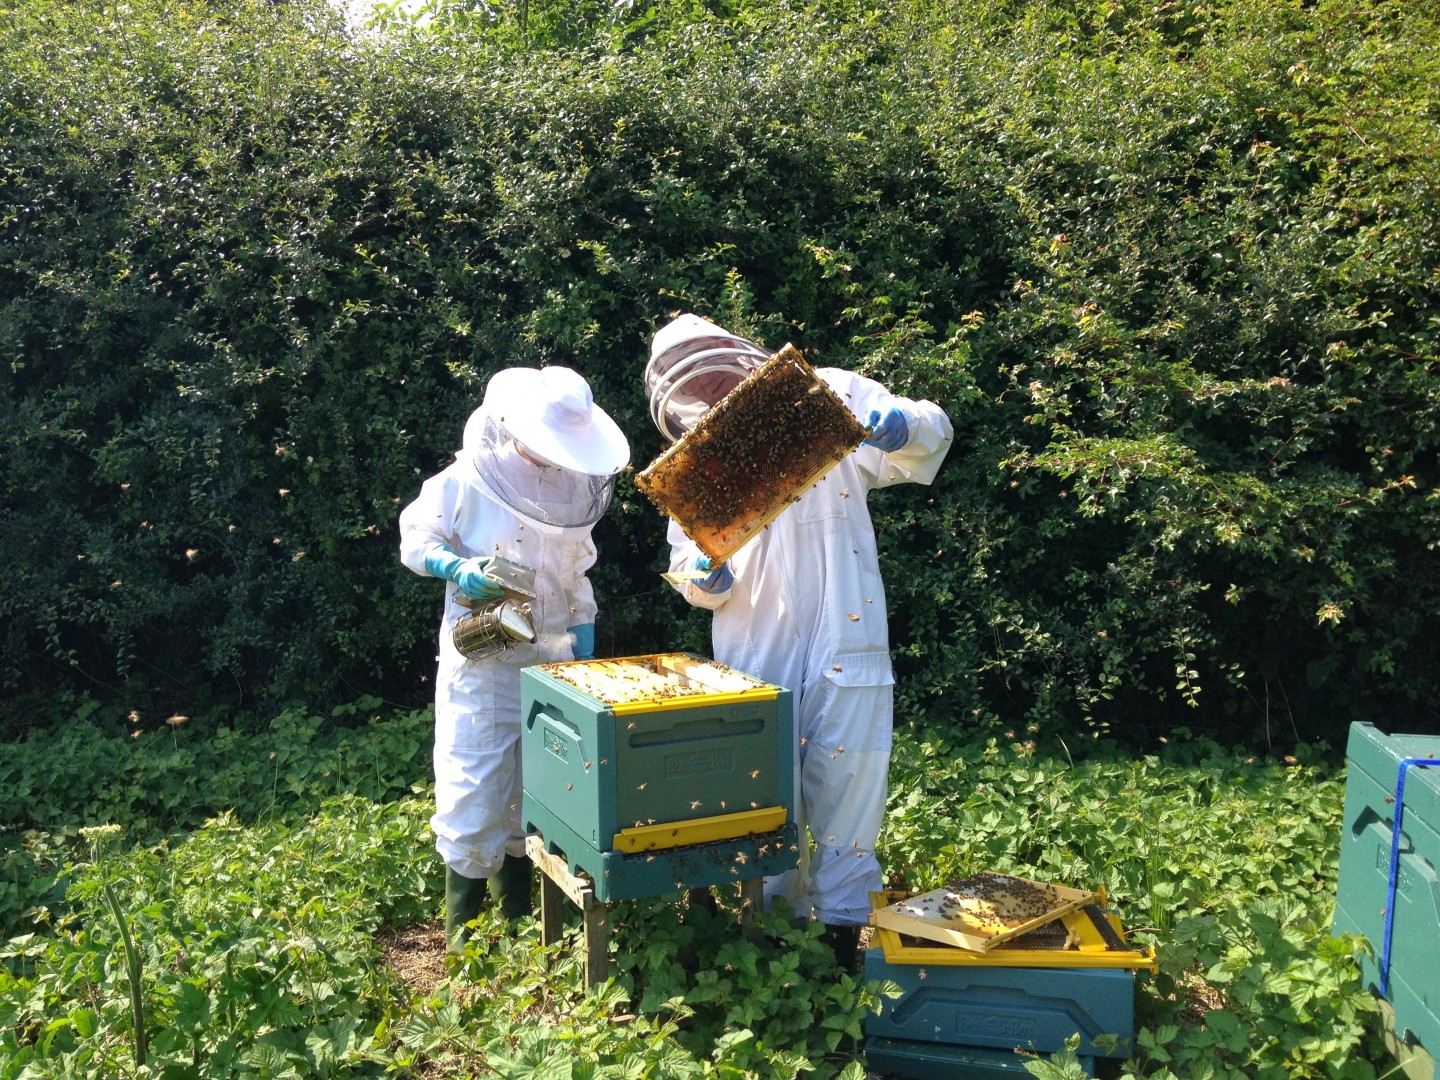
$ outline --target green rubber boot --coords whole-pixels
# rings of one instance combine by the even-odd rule
[[[447,866],[445,873],[446,904],[445,909],[445,932],[448,952],[460,953],[469,935],[468,923],[478,917],[484,905],[487,894],[488,882],[485,878],[473,879],[461,875]]]
[[[830,947],[840,970],[853,975],[858,973],[858,948],[861,927],[857,925],[829,924],[820,936],[820,941]]]
[[[533,910],[531,862],[527,859],[506,854],[500,868],[491,879],[493,895],[501,915],[509,921],[530,916]]]

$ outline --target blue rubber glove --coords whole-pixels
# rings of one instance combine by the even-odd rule
[[[427,572],[435,577],[455,582],[460,593],[470,600],[485,600],[498,598],[504,595],[502,585],[486,573],[491,561],[488,557],[475,557],[464,559],[445,548],[437,545],[425,558],[424,565]]]
[[[714,568],[708,556],[700,555],[693,561],[692,568],[701,571],[710,571],[705,577],[695,580],[694,585],[706,593],[715,594],[729,590],[733,584],[733,574],[725,561]]]
[[[574,659],[587,661],[595,659],[595,627],[593,623],[577,625],[568,628],[568,632],[574,636],[574,642],[572,648]]]
[[[864,444],[872,445],[887,453],[893,452],[903,447],[909,440],[908,424],[904,415],[899,408],[893,407],[882,416],[878,410],[871,410],[866,426],[872,429],[869,435],[863,440]]]

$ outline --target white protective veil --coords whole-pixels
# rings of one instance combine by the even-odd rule
[[[695,314],[681,314],[657,332],[652,341],[651,355],[644,374],[652,421],[666,438],[674,442],[690,429],[707,410],[721,400],[751,372],[763,365],[772,355],[755,343],[737,336]]]
[[[483,401],[465,427],[462,453],[476,467],[482,492],[541,530],[554,533],[590,527],[602,517],[613,495],[617,473],[629,462],[629,444],[614,421],[594,401],[589,385],[575,372],[562,366],[539,369],[513,367],[492,376]]]

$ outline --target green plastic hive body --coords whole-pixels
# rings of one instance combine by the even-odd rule
[[[871,948],[864,959],[866,980],[897,983],[903,994],[885,1001],[879,1012],[866,1017],[864,1030],[873,1039],[892,1039],[908,1045],[940,1044],[972,1051],[1055,1053],[1078,1031],[1081,1038],[1078,1055],[1127,1057],[1133,1047],[1135,978],[1129,970],[1089,968],[1028,968],[924,966],[888,962],[880,949]],[[1094,1041],[1104,1034],[1118,1037],[1114,1049],[1105,1049]]]
[[[868,1074],[912,1080],[1007,1080],[1028,1080],[1033,1074],[1024,1066],[1029,1059],[1014,1052],[890,1038],[874,1037],[865,1042],[865,1057]],[[1094,1077],[1094,1058],[1081,1055],[1077,1060],[1086,1077]]]
[[[549,851],[564,855],[572,872],[589,875],[599,901],[634,898],[778,873],[795,866],[798,856],[793,809],[793,726],[790,692],[784,689],[743,700],[679,699],[639,712],[601,702],[539,668],[526,668],[521,675],[522,709],[523,817],[527,830],[541,834]],[[773,808],[785,808],[783,825],[763,833],[628,854],[615,849],[615,836],[625,830]]]
[[[1406,775],[1396,871],[1386,998],[1394,1009],[1394,1032],[1402,1042],[1423,1046],[1433,1056],[1440,1047],[1440,966],[1436,962],[1440,923],[1440,767],[1411,766]],[[1402,759],[1440,759],[1440,737],[1383,734],[1369,723],[1352,723],[1347,745],[1348,771],[1334,931],[1364,934],[1375,954],[1362,960],[1362,979],[1377,994],[1381,992],[1380,960],[1384,942],[1397,786]]]

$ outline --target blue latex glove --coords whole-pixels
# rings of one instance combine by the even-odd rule
[[[574,636],[573,655],[575,660],[595,660],[595,627],[592,623],[578,625],[568,628],[568,632]]]
[[[866,426],[873,429],[863,442],[874,446],[887,453],[893,452],[903,447],[909,440],[908,425],[904,415],[899,408],[893,407],[882,416],[878,410],[871,410]]]
[[[487,557],[462,558],[445,548],[438,546],[425,557],[424,565],[427,572],[433,576],[455,582],[461,594],[472,600],[496,599],[504,595],[502,585],[486,573],[491,560]]]
[[[708,556],[699,555],[692,564],[693,569],[701,571],[710,571],[707,575],[694,581],[696,587],[707,593],[716,594],[729,590],[733,584],[733,574],[725,561],[714,568]]]

